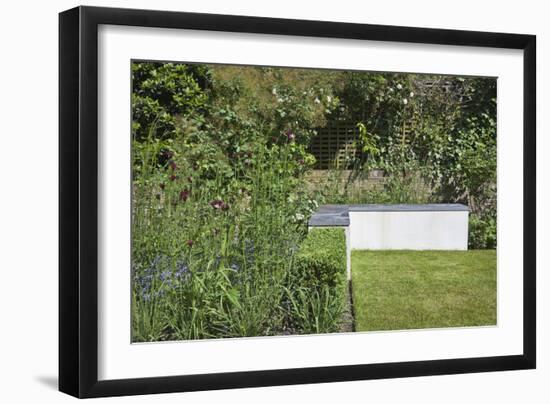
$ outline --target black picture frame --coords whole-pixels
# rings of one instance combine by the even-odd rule
[[[496,371],[536,368],[536,174],[535,170],[536,70],[536,36],[526,35],[388,26],[316,21],[142,10],[87,7],[77,7],[59,14],[59,293],[59,390],[79,398],[282,385]],[[489,357],[288,369],[98,381],[98,163],[98,53],[98,28],[99,24],[234,32],[367,40],[516,49],[523,50],[524,69],[523,86],[523,199],[524,203],[523,264],[523,355]]]

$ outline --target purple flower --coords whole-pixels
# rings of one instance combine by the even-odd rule
[[[174,174],[173,174],[169,177],[171,181],[175,181],[178,177]]]
[[[295,134],[290,130],[288,130],[285,135],[286,135],[286,136],[289,141],[293,141],[295,138]]]
[[[189,198],[190,192],[189,190],[182,190],[179,195],[180,200],[184,202]]]
[[[162,157],[168,160],[169,159],[171,159],[174,155],[174,153],[172,151],[168,150],[163,150],[161,154]]]
[[[174,161],[170,161],[168,165],[174,172],[177,169],[177,165]]]
[[[144,275],[140,276],[136,276],[135,281],[136,283],[142,291],[142,292],[147,293],[151,288],[153,279],[153,275]]]
[[[159,277],[162,282],[167,281],[171,276],[171,272],[167,270],[166,270],[162,272]]]
[[[195,242],[191,239],[190,239],[186,241],[187,246],[192,247],[194,243]]]
[[[176,279],[182,280],[185,281],[191,276],[191,273],[188,266],[184,263],[178,263],[177,265],[177,269],[174,275],[175,275]]]

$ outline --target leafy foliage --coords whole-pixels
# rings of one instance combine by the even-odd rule
[[[203,65],[178,64],[154,62],[134,62],[132,66],[132,130],[134,139],[141,140],[148,135],[151,127],[155,126],[155,136],[164,139],[173,136],[178,117],[188,117],[196,114],[200,115],[206,113],[208,97],[205,91],[211,80],[208,69]]]
[[[469,236],[468,245],[470,249],[495,249],[497,240],[496,225],[496,218],[489,216],[485,217],[481,217],[476,214],[470,214],[469,219]]]

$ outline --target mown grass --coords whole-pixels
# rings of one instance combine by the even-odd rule
[[[496,325],[496,250],[471,250],[469,251],[352,251],[352,276],[354,311],[357,331],[389,330],[472,326]]]

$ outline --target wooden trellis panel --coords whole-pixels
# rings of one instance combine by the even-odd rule
[[[341,122],[329,122],[326,127],[317,129],[317,134],[312,139],[310,145],[310,153],[314,155],[317,161],[315,167],[317,169],[323,169],[336,168],[345,169],[350,168],[350,164],[357,152],[357,142],[359,133],[355,123]]]

